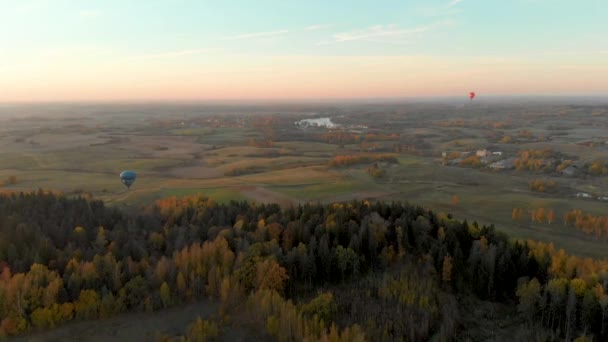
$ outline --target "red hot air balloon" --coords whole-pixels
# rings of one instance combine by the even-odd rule
[[[472,101],[474,98],[476,94],[474,93],[476,92],[470,92],[469,95],[470,100]]]

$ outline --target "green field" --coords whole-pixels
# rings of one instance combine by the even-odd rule
[[[113,205],[135,208],[147,206],[162,197],[201,194],[222,203],[237,200],[278,203],[286,205],[308,202],[348,201],[354,199],[370,199],[404,201],[421,205],[438,212],[453,213],[457,217],[495,226],[513,237],[546,241],[581,256],[608,257],[608,244],[562,224],[561,218],[564,212],[577,208],[598,215],[605,214],[606,202],[574,198],[575,191],[608,195],[608,177],[560,178],[557,174],[539,176],[531,172],[478,170],[464,167],[441,165],[441,152],[491,147],[514,155],[520,149],[552,149],[565,155],[583,159],[608,157],[608,147],[582,147],[576,143],[590,136],[600,136],[606,130],[579,124],[593,118],[598,126],[608,123],[602,116],[586,117],[578,111],[570,117],[561,118],[568,129],[542,142],[498,144],[492,136],[517,135],[524,128],[534,136],[551,136],[550,119],[543,116],[553,108],[538,108],[539,117],[534,116],[534,108],[513,114],[509,128],[495,129],[487,122],[503,120],[499,114],[476,117],[478,113],[456,108],[454,112],[427,114],[425,107],[417,107],[405,116],[379,113],[369,117],[364,110],[353,109],[351,114],[337,118],[341,122],[364,125],[358,141],[344,144],[324,140],[332,131],[320,128],[300,131],[292,123],[303,116],[296,113],[282,115],[268,114],[274,118],[270,127],[255,126],[245,107],[241,116],[206,115],[193,113],[174,118],[158,113],[145,119],[134,113],[108,116],[93,116],[83,113],[78,117],[48,119],[40,129],[39,120],[3,121],[0,154],[0,181],[17,174],[18,183],[3,185],[2,191],[27,191],[41,188],[61,191],[69,195],[87,194]],[[380,164],[385,176],[374,179],[367,171],[370,163],[331,167],[327,164],[337,155],[395,153],[394,144],[408,147],[396,152],[397,164]],[[510,211],[516,207],[530,209],[543,208],[555,210],[557,220],[552,224],[534,224],[527,220],[513,222]],[[535,193],[529,190],[529,182],[536,177],[557,180],[561,192],[554,194]],[[138,172],[137,183],[128,191],[120,182],[117,175],[126,168]],[[400,135],[398,141],[365,141],[368,132]],[[444,126],[435,124],[447,120],[461,120]],[[457,205],[450,203],[454,195],[460,199]],[[206,127],[204,122],[213,122],[214,127]],[[271,138],[266,146],[258,143]]]

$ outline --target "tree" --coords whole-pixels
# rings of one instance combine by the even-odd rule
[[[148,290],[145,279],[141,276],[138,275],[133,278],[126,283],[125,282],[124,288],[126,292],[126,299],[125,303],[128,309],[139,311],[143,309],[148,292]]]
[[[163,307],[166,308],[171,305],[171,291],[169,286],[167,282],[163,282],[160,288],[160,295]]]
[[[551,224],[555,221],[555,214],[553,210],[549,210],[547,214],[547,221],[550,225]]]
[[[455,207],[459,205],[460,201],[459,197],[457,195],[453,195],[451,199],[451,205]]]
[[[522,208],[513,208],[512,211],[512,220],[516,221],[520,221],[523,217],[524,211]]]
[[[541,298],[540,291],[541,293],[541,286],[539,282],[535,277],[531,281],[521,284],[518,288],[516,294],[519,298],[518,311],[524,315],[530,324],[532,322],[538,311],[538,305]]]
[[[605,331],[606,321],[606,312],[608,309],[608,295],[602,293],[599,298],[599,302],[601,307],[602,314],[601,321],[601,334],[603,335]]]
[[[32,312],[31,317],[32,323],[36,328],[43,329],[51,328],[55,326],[55,323],[52,311],[47,308],[38,308]]]
[[[282,292],[284,288],[286,282],[289,277],[287,273],[286,269],[279,265],[275,260],[268,258],[262,261],[261,261],[256,264],[257,273],[256,282],[256,289],[260,290],[265,289],[276,290],[274,291]]]
[[[76,316],[81,319],[92,319],[97,318],[99,310],[100,300],[98,293],[93,290],[81,290],[78,300],[75,304],[75,308]]]
[[[442,273],[442,278],[443,282],[448,283],[450,283],[452,279],[453,259],[450,255],[446,255],[443,260]]]
[[[176,279],[178,292],[182,299],[184,299],[186,296],[187,289],[186,286],[186,279],[183,273],[180,271],[177,276],[177,281]]]
[[[341,276],[343,282],[348,271],[352,274],[356,274],[358,270],[358,257],[354,251],[350,248],[343,248],[340,244],[335,250],[335,259],[337,263],[338,269],[340,270]]]
[[[337,309],[332,292],[323,292],[302,307],[302,313],[310,318],[316,316],[326,324],[330,322]]]
[[[103,251],[107,245],[108,243],[105,230],[103,227],[99,227],[95,242],[95,244],[99,251]]]
[[[567,279],[561,278],[556,278],[550,280],[546,287],[546,291],[548,292],[550,301],[550,306],[551,322],[550,326],[554,327],[556,317],[558,321],[558,326],[560,321],[561,322],[563,314],[565,311],[565,300],[567,297],[567,287],[568,283]]]
[[[215,340],[219,335],[219,329],[216,323],[211,321],[203,320],[202,318],[198,317],[196,321],[188,327],[188,332],[187,336],[189,341],[196,342],[203,342],[211,340]]]

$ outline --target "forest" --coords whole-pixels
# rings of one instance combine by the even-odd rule
[[[440,341],[489,339],[602,341],[608,339],[608,261],[572,256],[550,244],[512,239],[491,227],[454,219],[450,214],[436,213],[405,202],[359,201],[325,204],[303,204],[282,208],[278,205],[238,202],[219,204],[201,195],[160,199],[143,211],[133,213],[105,205],[102,201],[79,197],[73,198],[40,190],[34,193],[0,194],[0,336],[7,337],[51,329],[70,321],[103,319],[127,312],[157,311],[209,297],[221,303],[218,320],[195,320],[181,336],[158,335],[161,341],[196,341],[220,338],[232,313],[245,312],[258,326],[261,333],[276,340],[379,341]],[[472,320],[471,306],[481,306],[495,302],[515,317],[515,327],[484,335]]]

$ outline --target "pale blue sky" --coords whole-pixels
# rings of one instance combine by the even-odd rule
[[[555,82],[573,82],[572,93],[608,93],[608,0],[553,0],[337,1],[240,1],[138,0],[127,1],[26,0],[20,1],[0,0],[0,100],[148,98],[245,98],[398,96],[419,95],[453,95],[472,87],[488,93],[568,93],[568,86],[556,87]],[[524,81],[523,90],[518,92],[517,83]],[[406,81],[398,81],[399,72]],[[506,84],[498,82],[504,75]]]

